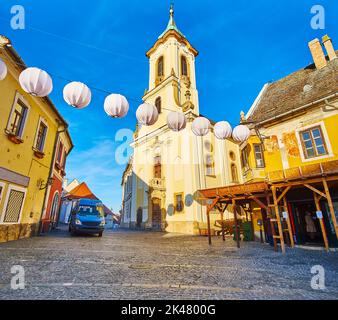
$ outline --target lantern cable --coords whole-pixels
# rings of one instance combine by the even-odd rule
[[[108,54],[131,60],[134,60],[139,62],[144,60],[140,59],[132,56],[112,51],[95,46],[94,45],[82,42],[72,39],[56,34],[52,33],[48,31],[45,31],[41,29],[29,26],[26,25],[25,27],[26,31],[27,29],[43,34],[57,38],[66,41],[70,42],[77,45],[102,52]],[[0,20],[8,22],[7,21],[7,20],[3,18],[0,17]]]

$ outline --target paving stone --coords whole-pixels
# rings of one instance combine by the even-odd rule
[[[102,239],[92,236],[70,237],[65,230],[60,230],[46,236],[20,240],[15,242],[0,244],[0,299],[101,299],[105,300],[144,299],[167,300],[243,299],[247,300],[270,299],[338,299],[338,252],[313,251],[301,249],[288,249],[287,254],[275,253],[270,246],[257,243],[243,243],[241,249],[237,249],[232,239],[227,238],[225,243],[219,238],[213,238],[213,245],[209,247],[206,238],[158,233],[148,233],[124,231],[107,231]],[[24,266],[26,283],[25,290],[11,290],[10,285],[12,275],[11,268],[14,264]],[[315,265],[324,266],[326,290],[318,290],[311,289],[311,268]]]

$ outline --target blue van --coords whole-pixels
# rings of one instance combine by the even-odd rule
[[[101,238],[104,231],[105,225],[105,221],[103,203],[98,200],[84,199],[80,199],[76,204],[73,209],[71,214],[69,226],[69,231],[73,236],[80,233],[85,234],[98,234]]]

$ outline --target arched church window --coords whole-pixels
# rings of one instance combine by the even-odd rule
[[[185,56],[181,56],[181,75],[184,76],[188,76],[188,66],[187,61]]]
[[[157,64],[157,76],[159,77],[163,77],[164,75],[164,60],[163,56],[159,58]]]
[[[159,179],[163,178],[162,177],[162,169],[161,158],[162,157],[159,156],[155,157],[154,162],[154,178]]]
[[[214,160],[212,155],[207,155],[206,158],[206,175],[209,176],[213,176],[214,174]]]
[[[157,109],[159,114],[161,113],[161,109],[162,105],[161,97],[158,97],[155,102],[155,105]]]

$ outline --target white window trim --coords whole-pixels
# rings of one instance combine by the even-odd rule
[[[39,119],[37,129],[35,136],[33,147],[33,149],[42,152],[44,152],[46,144],[46,141],[48,133],[49,128],[47,122],[44,118],[40,116]],[[38,135],[39,130],[41,122],[42,123],[46,126],[46,131],[45,138],[43,144],[42,150],[38,150],[36,147],[36,146]]]
[[[296,136],[302,162],[311,162],[325,159],[334,157],[334,156],[328,133],[327,132],[326,127],[324,121],[320,121],[322,122],[314,123],[312,124],[307,126],[296,129]],[[324,141],[327,149],[328,154],[326,155],[316,157],[308,158],[308,160],[305,156],[302,143],[301,132],[313,128],[320,126],[322,132]]]
[[[0,221],[0,224],[11,225],[20,224],[21,222],[22,214],[25,203],[26,198],[27,194],[27,189],[25,188],[19,187],[15,185],[8,185],[7,191],[6,198],[3,208]],[[7,221],[5,224],[4,219],[5,215],[9,199],[10,194],[12,190],[13,190],[25,193],[24,194],[24,196],[21,208],[20,210],[18,222],[8,223]]]
[[[29,115],[30,110],[30,106],[27,100],[18,92],[17,91],[14,100],[8,120],[6,128],[6,131],[10,131],[10,126],[12,119],[15,107],[19,99],[20,100],[21,100],[27,109],[27,112],[25,120],[23,124],[21,135],[19,136],[18,137],[22,139],[24,135],[25,130]]]
[[[0,186],[2,189],[0,195],[0,205],[2,200],[4,193],[5,195],[5,188],[6,184],[2,182],[0,182]]]

